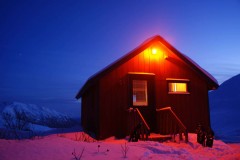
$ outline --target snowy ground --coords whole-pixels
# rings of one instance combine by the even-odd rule
[[[0,139],[0,160],[15,160],[19,159],[24,160],[54,160],[52,159],[61,160],[67,160],[74,159],[72,152],[75,150],[77,157],[83,150],[82,159],[95,160],[118,159],[162,159],[166,160],[171,159],[213,159],[234,160],[240,159],[240,144],[227,144],[219,140],[214,141],[214,145],[213,148],[202,147],[200,144],[196,143],[196,134],[189,134],[189,143],[179,142],[181,143],[171,142],[166,142],[162,143],[150,141],[130,142],[129,144],[126,139],[118,140],[113,139],[115,138],[110,138],[103,141],[88,142],[81,142],[87,136],[83,136],[81,132],[76,132],[74,133],[56,134],[43,137],[39,137],[35,139],[31,140],[30,139],[24,140],[6,140]],[[125,142],[129,149],[125,158],[122,152],[123,151],[121,146],[125,146]],[[87,141],[92,141],[92,139],[87,137]]]

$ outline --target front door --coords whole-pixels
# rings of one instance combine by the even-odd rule
[[[141,113],[148,124],[150,128],[151,131],[154,131],[155,127],[155,96],[154,83],[155,75],[151,73],[134,73],[130,74],[129,75],[129,79],[130,87],[129,93],[130,93],[129,97],[130,101],[129,99],[130,106],[134,108],[138,108]]]

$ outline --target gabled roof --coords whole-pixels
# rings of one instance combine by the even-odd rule
[[[136,48],[125,55],[119,59],[112,63],[106,67],[89,78],[87,81],[77,94],[76,97],[78,99],[82,96],[85,91],[99,79],[107,73],[113,70],[122,64],[126,62],[149,47],[154,43],[159,42],[160,42],[164,45],[176,55],[188,64],[195,70],[199,72],[207,81],[209,85],[210,85],[212,89],[217,88],[219,86],[217,81],[212,75],[202,68],[195,62],[187,56],[180,52],[176,49],[169,43],[160,36],[158,35],[157,35],[150,38],[145,41],[140,45]]]

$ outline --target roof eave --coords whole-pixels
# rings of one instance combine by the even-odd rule
[[[156,37],[157,38],[161,36],[159,36],[158,35],[148,39],[145,41],[140,45],[131,51],[127,53],[127,54],[115,61],[98,72],[90,77],[87,81],[79,91],[75,97],[76,99],[80,99],[86,90],[90,85],[90,83],[92,83],[96,82],[96,79],[110,71],[114,68],[120,65],[124,62],[130,59],[136,55],[141,52],[145,49],[150,46],[152,42],[157,41]]]

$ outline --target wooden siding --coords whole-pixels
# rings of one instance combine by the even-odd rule
[[[131,106],[131,97],[132,99],[130,80],[128,74],[129,72],[142,73],[148,73],[155,74],[151,81],[151,86],[155,87],[149,90],[153,92],[151,103],[152,108],[148,106],[151,111],[148,113],[142,109],[146,119],[148,119],[149,126],[151,126],[153,132],[158,132],[163,127],[169,127],[167,126],[157,126],[161,124],[159,121],[164,118],[154,112],[154,109],[171,106],[173,111],[176,113],[187,128],[189,132],[194,132],[198,123],[201,123],[206,126],[210,126],[210,121],[208,103],[208,96],[209,82],[201,72],[187,63],[166,47],[159,42],[155,42],[151,46],[120,65],[111,70],[107,68],[100,77],[98,74],[97,78],[89,82],[87,86],[89,88],[83,88],[81,94],[84,93],[82,96],[82,123],[84,128],[93,132],[96,134],[98,139],[103,139],[113,135],[120,138],[130,134],[129,125],[131,120],[128,110]],[[168,78],[179,79],[188,79],[188,87],[190,94],[168,94]],[[151,52],[152,47],[158,47],[160,52],[156,55],[152,55]]]
[[[95,86],[90,87],[88,91],[82,96],[82,100],[81,115],[81,122],[82,126],[85,130],[86,131],[92,134],[93,132],[97,137],[99,134],[99,98],[99,94],[98,85],[93,85]]]
[[[130,132],[126,130],[127,122],[127,109],[133,106],[129,106],[129,80],[127,77],[128,72],[135,72],[154,73],[156,76],[154,80],[155,90],[155,107],[158,108],[169,106],[177,113],[190,132],[194,132],[197,123],[202,123],[209,126],[208,94],[207,85],[202,76],[194,70],[187,64],[166,48],[159,43],[157,44],[168,57],[167,59],[161,58],[156,59],[149,53],[151,49],[147,49],[109,73],[100,79],[99,110],[99,125],[101,138],[105,138],[113,135],[121,137]],[[189,79],[189,89],[190,93],[189,95],[173,94],[168,94],[168,89],[167,78]],[[151,122],[150,126],[154,126],[155,122]]]

